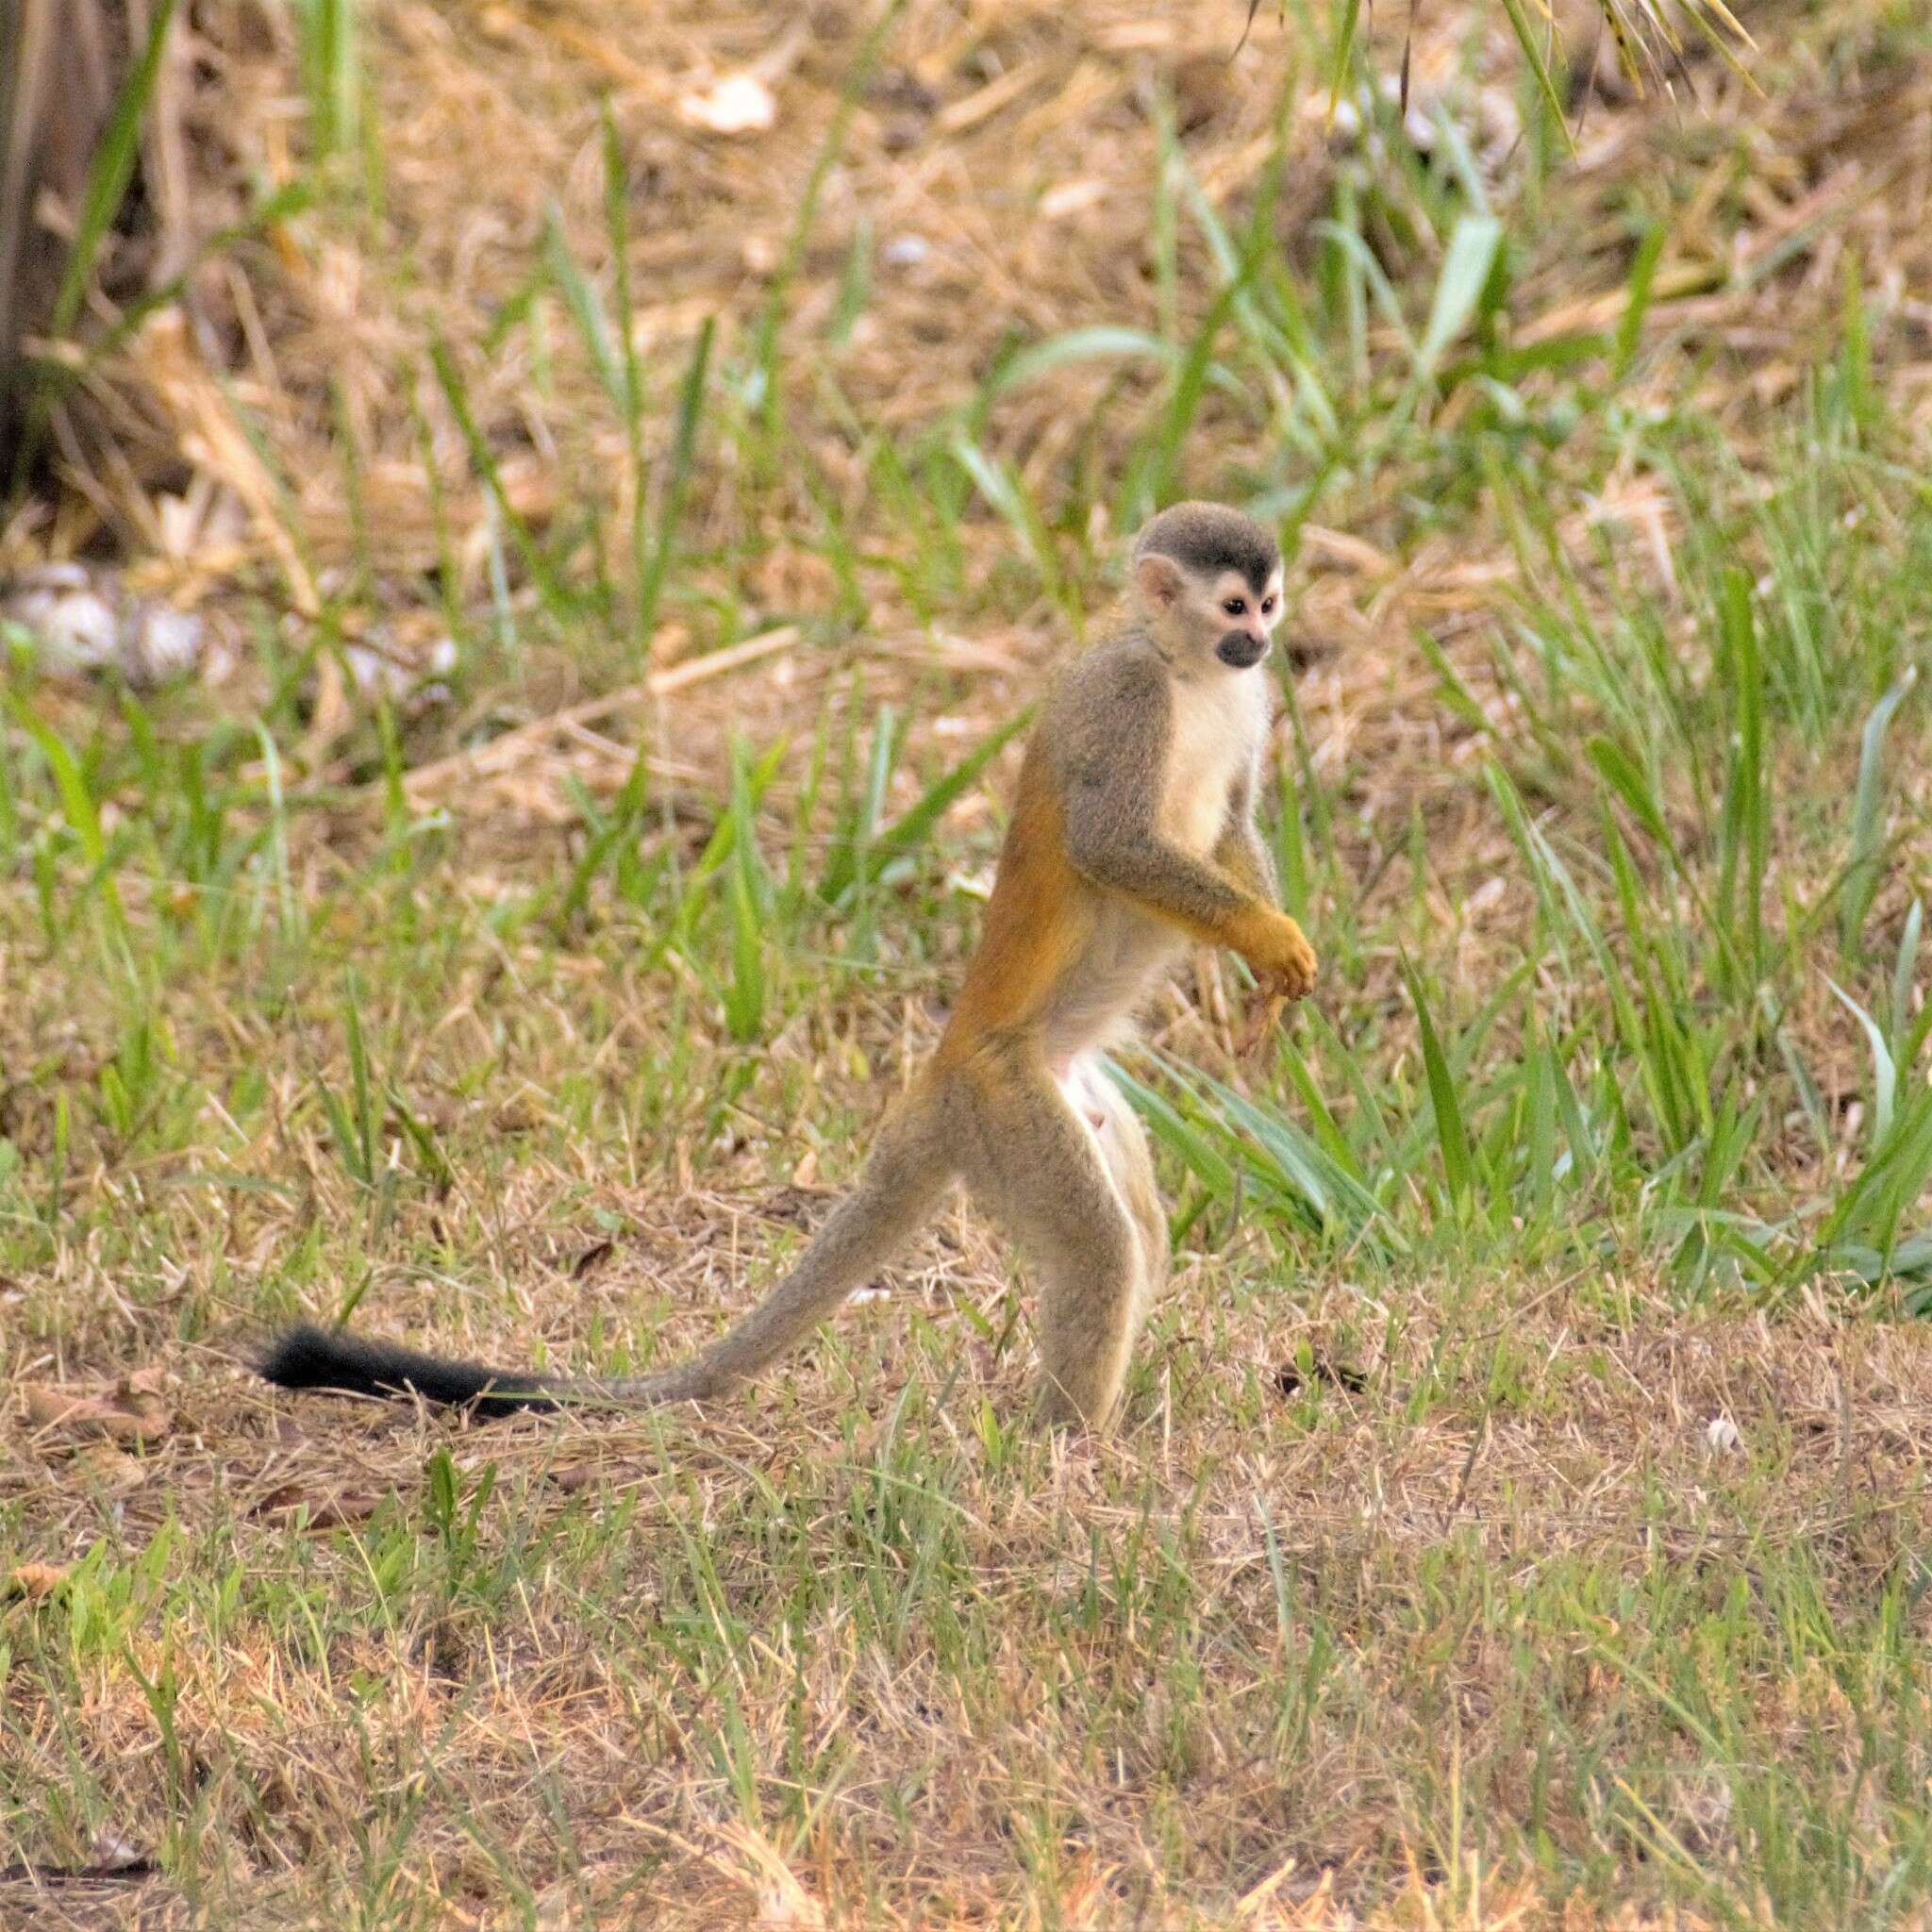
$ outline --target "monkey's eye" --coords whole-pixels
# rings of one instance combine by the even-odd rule
[[[1224,601],[1222,608],[1230,616],[1238,617],[1245,613],[1247,607],[1245,598],[1234,596]]]
[[[1276,598],[1272,594],[1263,599],[1261,609],[1263,616],[1272,614],[1276,605]]]

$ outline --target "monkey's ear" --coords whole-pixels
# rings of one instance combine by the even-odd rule
[[[1185,576],[1178,563],[1169,557],[1152,552],[1138,559],[1133,568],[1133,581],[1137,593],[1149,608],[1164,610],[1173,608],[1179,601],[1185,588]]]

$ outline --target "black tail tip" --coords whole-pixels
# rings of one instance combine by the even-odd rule
[[[469,1407],[478,1417],[498,1417],[527,1409],[554,1408],[554,1400],[542,1392],[542,1377],[504,1372],[476,1363],[437,1357],[405,1347],[303,1324],[291,1328],[275,1341],[258,1363],[258,1373],[270,1383],[290,1391],[320,1391],[385,1398],[419,1396],[432,1404]]]
[[[331,1378],[331,1373],[340,1374],[331,1336],[312,1324],[304,1324],[289,1329],[275,1339],[257,1363],[258,1373],[270,1383],[291,1391],[341,1386]]]

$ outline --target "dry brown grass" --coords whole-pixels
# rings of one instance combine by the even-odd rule
[[[1128,1426],[1108,1445],[1010,1436],[1026,1333],[1005,1257],[963,1213],[833,1343],[724,1414],[475,1428],[269,1397],[240,1366],[263,1324],[360,1298],[361,1320],[508,1359],[642,1359],[714,1332],[848,1173],[878,1091],[932,1041],[1003,795],[996,767],[945,817],[940,858],[842,908],[766,932],[773,984],[750,1042],[720,1020],[729,934],[708,907],[690,944],[655,952],[680,903],[668,886],[625,902],[601,873],[580,917],[546,899],[641,748],[654,779],[646,851],[690,871],[721,814],[733,739],[791,735],[758,820],[774,865],[817,866],[831,789],[807,812],[813,724],[833,747],[882,697],[911,708],[888,814],[1028,693],[1107,583],[1123,466],[1163,403],[1152,365],[1071,364],[964,412],[1010,333],[1112,325],[1187,341],[1213,300],[1200,225],[1178,217],[1175,313],[1163,317],[1153,223],[1170,97],[1179,154],[1231,225],[1263,187],[1283,127],[1279,258],[1312,283],[1341,180],[1379,181],[1366,223],[1414,326],[1442,248],[1415,178],[1330,125],[1317,61],[1266,8],[912,0],[882,42],[786,288],[774,455],[746,399],[761,306],[784,262],[869,18],[772,8],[384,0],[362,14],[379,181],[353,150],[321,170],[318,205],[221,253],[58,412],[57,491],[0,529],[0,574],[52,557],[122,555],[141,589],[206,610],[238,647],[226,684],[157,704],[162,737],[231,782],[234,903],[191,873],[175,799],[131,768],[97,691],[39,685],[33,712],[101,771],[125,935],[86,884],[92,870],[21,744],[16,851],[0,875],[0,1324],[24,1394],[0,1424],[0,1923],[1564,1928],[1846,1919],[1926,1924],[1926,1335],[1818,1280],[1778,1296],[1691,1294],[1647,1216],[1651,1189],[1582,1203],[1569,1248],[1456,1237],[1429,1157],[1388,1190],[1420,1259],[1316,1240],[1275,1202],[1213,1200],[1187,1238]],[[1640,208],[1664,220],[1643,354],[1575,435],[1528,458],[1552,515],[1549,554],[1471,482],[1490,432],[1471,385],[1426,411],[1427,432],[1345,474],[1302,524],[1294,638],[1308,775],[1336,816],[1319,884],[1334,1016],[1374,1097],[1425,1120],[1405,947],[1465,1019],[1524,959],[1538,891],[1480,780],[1524,715],[1491,650],[1540,594],[1609,625],[1657,610],[1670,640],[1702,650],[1707,527],[1630,425],[1694,415],[1740,475],[1712,523],[1785,490],[1819,363],[1839,353],[1848,275],[1864,290],[1884,419],[1860,556],[1899,563],[1869,608],[1922,655],[1923,464],[1932,440],[1932,47],[1909,8],[1752,20],[1763,93],[1693,58],[1675,99],[1640,103],[1613,84],[1581,109],[1574,163],[1539,158],[1502,16],[1424,8],[1413,59],[1418,113],[1444,102],[1518,250],[1507,330],[1517,346],[1616,325]],[[634,511],[628,435],[555,286],[530,284],[553,202],[572,256],[613,299],[598,100],[608,92],[627,180],[644,476],[674,441],[675,384],[708,316],[714,368],[673,592],[641,652],[626,602],[547,608],[425,358],[447,343],[510,507],[544,544],[578,520],[621,559]],[[292,17],[252,0],[200,0],[175,82],[206,227],[311,175]],[[1737,1201],[1804,1203],[1856,1174],[1864,1041],[1821,975],[1777,987],[1839,1139],[1816,1149],[1774,1067],[1772,1145]],[[1049,525],[1062,595],[970,492],[907,505],[882,490],[878,458],[956,419],[1010,467]],[[1807,904],[1839,868],[1857,723],[1783,744],[1777,884]],[[1192,420],[1175,486],[1263,491],[1303,476],[1277,417],[1211,389]],[[349,1173],[317,1096],[348,1093],[352,967],[362,1027],[447,1176],[378,1105],[387,1182]],[[1932,762],[1902,758],[1873,922],[1873,1006],[1914,892],[1924,891]],[[340,641],[411,665],[455,626],[464,654],[454,702],[397,714],[394,764]],[[1204,968],[1151,1017],[1175,1058],[1230,1074],[1226,984]],[[1543,961],[1538,999],[1474,1048],[1484,1074],[1601,997]],[[1385,319],[1357,375],[1324,365],[1366,439],[1399,400],[1405,349]],[[708,134],[682,119],[724,75],[755,71],[775,99],[768,132]],[[1522,725],[1539,822],[1590,837],[1573,772]],[[291,808],[267,804],[259,753],[222,735],[258,708],[271,722]],[[109,1102],[145,1026],[162,1072],[134,1124]],[[1487,736],[1442,700],[1426,627],[1491,720]],[[848,340],[827,338],[869,224],[874,275]],[[565,590],[588,590],[591,544],[557,552]],[[1407,22],[1372,21],[1391,74]]]
[[[1852,1616],[1924,1530],[1922,1444],[1932,1406],[1932,1346],[1917,1328],[1846,1332],[1837,1321],[1686,1320],[1660,1307],[1581,1323],[1552,1284],[1525,1308],[1513,1283],[1456,1296],[1419,1281],[1391,1310],[1401,1340],[1330,1398],[1330,1427],[1254,1441],[1216,1431],[1198,1392],[1164,1389],[1118,1443],[1054,1452],[1018,1482],[949,1453],[944,1418],[922,1420],[923,1453],[946,1468],[969,1624],[994,1646],[963,1678],[918,1646],[891,1657],[841,1599],[869,1568],[848,1518],[874,1468],[892,1465],[883,1415],[853,1440],[841,1393],[815,1374],[771,1404],[702,1426],[449,1431],[441,1424],[271,1406],[217,1352],[176,1354],[174,1427],[114,1506],[114,1539],[136,1550],[171,1522],[219,1541],[257,1582],[312,1574],[294,1507],[319,1531],[391,1514],[440,1441],[467,1476],[494,1468],[510,1545],[555,1537],[505,1598],[334,1636],[319,1657],[232,1632],[206,1661],[172,1646],[165,1627],[133,1636],[129,1663],[180,1674],[174,1737],[208,1812],[260,1815],[271,1839],[230,1849],[204,1877],[254,1923],[309,1920],[317,1884],[349,1878],[363,1817],[420,1781],[429,1807],[385,1909],[403,1922],[491,1923],[505,1871],[542,1874],[555,1923],[739,1923],[897,1924],[1636,1925],[1650,1917],[1553,1910],[1478,1859],[1452,1875],[1389,1768],[1434,1756],[1438,1774],[1514,1756],[1525,1667],[1557,1681],[1577,1720],[1612,1725],[1644,1681],[1615,1629],[1581,1624],[1531,1663],[1476,1611],[1417,1633],[1417,1613],[1446,1552],[1505,1578],[1566,1568],[1605,1580],[1707,1575],[1710,1600],[1804,1549],[1832,1578],[1821,1612]],[[724,1688],[651,1662],[674,1639],[691,1539],[709,1548],[724,1605],[759,1601],[775,1554],[754,1528],[779,1494],[788,1533],[825,1569],[824,1607],[746,1637]],[[1089,1535],[1121,1549],[1151,1532],[1184,1548],[1195,1616],[1217,1635],[1199,1689],[1173,1690],[1128,1603],[1074,1648],[1062,1624],[1086,1584]],[[1284,1790],[1267,1743],[1275,1609],[1263,1523],[1344,1645],[1338,1663],[1356,1710]],[[852,1769],[830,1821],[784,1852],[740,1822],[712,1756],[721,1692],[758,1763],[782,1764],[789,1735],[849,1740]],[[181,1802],[132,1670],[104,1661],[73,1718],[101,1755],[118,1836],[136,1846],[165,1842]],[[39,1548],[80,1549],[100,1533],[99,1512],[52,1431],[23,1435],[8,1491]],[[1217,1325],[1212,1372],[1272,1375],[1287,1339],[1357,1320],[1351,1291],[1299,1282],[1293,1332],[1255,1301]],[[1763,1740],[1859,1755],[1859,1714],[1826,1677],[1761,1686]],[[691,1227],[728,1238],[723,1208],[691,1205],[679,1241],[610,1269],[612,1307],[658,1293],[699,1303],[717,1266]],[[1507,1326],[1521,1380],[1500,1405],[1451,1394],[1418,1426],[1403,1402],[1440,1374],[1443,1348],[1478,1354]],[[1046,1792],[1069,1833],[1054,1905],[1015,1906],[1013,1834]],[[1689,1756],[1665,1829],[1697,1855],[1730,1843],[1722,1783]],[[993,1262],[972,1239],[894,1292],[984,1294]],[[1140,1711],[1096,1754],[1067,1674],[1126,1689]],[[967,1349],[954,1405],[1014,1401],[1017,1377]],[[872,1322],[848,1345],[858,1370],[890,1388],[912,1365]],[[1342,1903],[1392,1857],[1415,1874],[1366,1917]],[[1165,1765],[1189,1840],[1165,1846],[1148,1784]],[[1198,1321],[1219,1262],[1178,1284],[1182,1320]],[[58,1925],[72,1889],[57,1882],[25,1924]],[[921,1795],[897,1824],[873,1797],[906,1783]],[[1745,1444],[1713,1447],[1706,1424],[1742,1417]],[[565,1805],[568,1848],[545,1807]]]
[[[132,546],[148,584],[192,605],[254,580],[308,616],[326,591],[347,633],[408,659],[433,632],[413,584],[452,558],[459,606],[485,596],[489,503],[421,353],[431,330],[450,342],[515,510],[537,527],[588,513],[616,549],[631,520],[625,438],[553,292],[542,295],[552,360],[539,372],[526,331],[493,343],[494,323],[526,288],[552,206],[578,262],[608,278],[597,101],[608,97],[630,178],[632,329],[652,392],[645,456],[658,460],[672,431],[668,394],[703,319],[717,318],[719,363],[743,353],[844,96],[867,17],[836,8],[780,27],[764,9],[503,4],[476,9],[385,4],[363,25],[371,112],[381,130],[380,207],[349,224],[311,212],[198,269],[188,311],[166,310],[90,385],[96,409],[69,425],[64,496],[18,517],[0,543],[0,568],[108,541]],[[1325,89],[1296,32],[1261,16],[1242,51],[1224,0],[1164,6],[909,5],[895,19],[825,181],[783,324],[791,433],[811,449],[854,545],[891,553],[876,494],[843,424],[886,440],[922,430],[970,401],[1009,332],[1034,341],[1092,323],[1155,325],[1147,206],[1159,164],[1158,102],[1169,92],[1187,159],[1212,205],[1238,210],[1268,171],[1282,112],[1291,122],[1276,225],[1304,260],[1350,138],[1330,130]],[[1698,404],[1744,454],[1834,330],[1848,258],[1899,317],[1886,373],[1889,408],[1923,426],[1932,402],[1915,292],[1928,283],[1930,88],[1922,60],[1862,58],[1887,31],[1875,8],[1813,25],[1790,9],[1760,21],[1768,98],[1712,58],[1693,62],[1666,101],[1630,96],[1591,8],[1572,8],[1557,42],[1577,78],[1577,158],[1541,191],[1570,246],[1537,252],[1522,288],[1520,341],[1612,323],[1624,306],[1632,202],[1669,224],[1651,319],[1658,346],[1635,406]],[[1493,532],[1413,545],[1397,501],[1336,502],[1306,534],[1305,631],[1348,658],[1350,690],[1374,702],[1418,622],[1455,629],[1488,609],[1514,565]],[[188,120],[209,233],[304,175],[304,107],[292,25],[251,0],[203,0],[177,64],[207,75]],[[797,478],[756,490],[717,444],[702,448],[688,525],[697,587],[750,609],[821,606],[832,588],[823,555],[799,540],[824,518]],[[1520,61],[1500,10],[1424,9],[1413,52],[1412,115],[1448,99],[1470,117],[1479,169],[1504,193],[1523,158]],[[1075,367],[1001,397],[986,442],[1049,508],[1081,488],[1084,427],[1119,370]],[[866,655],[924,663],[973,613],[944,611],[936,639],[887,570],[864,570]],[[705,135],[681,117],[723,77],[750,71],[770,84],[778,118],[768,134]],[[1182,484],[1270,470],[1269,450],[1210,396]],[[1033,664],[1058,645],[1050,610],[1036,608],[961,644],[960,670]],[[879,255],[867,304],[843,347],[821,341],[860,223],[871,224]],[[1662,537],[1655,485],[1620,478],[1587,514]],[[721,698],[760,730],[816,693],[761,684]],[[1183,228],[1180,320],[1201,315],[1212,291],[1200,237]],[[715,617],[672,619],[651,644],[660,660],[715,641]],[[962,529],[980,576],[1011,539],[987,523]],[[1371,19],[1377,71],[1392,74],[1407,22]],[[427,435],[448,529],[441,543],[422,447]],[[1120,532],[1087,531],[1099,557]]]

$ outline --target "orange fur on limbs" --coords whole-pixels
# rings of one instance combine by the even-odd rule
[[[1253,817],[1271,701],[1264,660],[1281,603],[1281,564],[1274,538],[1246,516],[1219,505],[1180,504],[1151,520],[1133,545],[1126,625],[1071,663],[1047,698],[1030,741],[982,936],[937,1053],[886,1119],[856,1189],[836,1207],[791,1273],[738,1325],[689,1364],[620,1382],[542,1376],[441,1359],[342,1334],[300,1327],[278,1340],[261,1368],[279,1386],[419,1395],[491,1413],[579,1401],[632,1407],[717,1397],[745,1382],[800,1339],[929,1222],[956,1181],[1002,1224],[1041,1267],[1041,1406],[1052,1423],[1103,1424],[1113,1415],[1144,1312],[1166,1274],[1167,1233],[1143,1130],[1093,1057],[1121,1035],[1152,985],[1190,940],[1225,946],[1249,961],[1270,1010],[1313,988],[1316,958],[1297,924],[1275,907],[1273,874]]]

